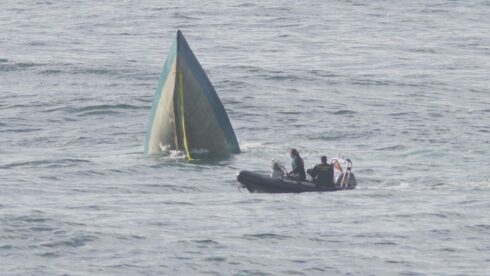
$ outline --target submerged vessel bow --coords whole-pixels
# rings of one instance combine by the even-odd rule
[[[167,59],[163,68],[153,102],[145,140],[145,153],[151,154],[161,152],[164,148],[172,150],[184,151],[188,159],[192,159],[193,152],[203,151],[219,155],[227,155],[240,152],[239,144],[225,109],[212,84],[183,36],[182,32],[178,31],[176,38],[170,49]]]

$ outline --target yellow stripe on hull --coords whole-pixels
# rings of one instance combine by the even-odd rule
[[[183,83],[183,76],[182,72],[179,72],[179,87],[180,107],[181,115],[182,131],[182,135],[184,147],[186,154],[188,160],[192,160],[188,146],[186,132],[185,122],[184,105]]]

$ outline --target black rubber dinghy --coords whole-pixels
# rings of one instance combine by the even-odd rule
[[[240,171],[237,175],[237,180],[252,193],[290,193],[313,192],[329,192],[347,189],[347,190],[356,188],[356,181],[353,173],[350,174],[347,184],[344,188],[340,188],[340,181],[337,183],[335,188],[329,188],[315,185],[314,183],[307,181],[296,181],[286,178],[278,179],[274,179],[267,175],[249,171]],[[338,178],[341,180],[342,176]]]

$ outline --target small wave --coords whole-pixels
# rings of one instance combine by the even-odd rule
[[[282,240],[290,238],[292,238],[288,236],[271,233],[261,233],[259,234],[245,234],[244,237],[248,239],[273,239]]]
[[[380,132],[380,129],[374,129],[361,131],[356,128],[351,129],[353,130],[347,131],[331,131],[330,133],[324,134],[320,133],[318,134],[314,134],[307,137],[308,139],[317,140],[323,140],[328,141],[346,139],[365,139],[373,136]]]
[[[105,75],[117,75],[117,72],[115,71],[104,68],[75,68],[70,71],[70,73],[75,74],[81,74],[86,75],[86,74]]]
[[[264,71],[261,67],[253,66],[241,65],[239,66],[227,66],[225,67],[230,67],[232,69],[236,69],[246,71],[249,73],[253,73],[264,72]]]
[[[12,129],[6,129],[1,131],[4,132],[8,132],[19,133],[23,133],[34,132],[42,130],[41,128],[16,128]]]
[[[380,245],[384,246],[391,245],[398,245],[397,243],[390,241],[382,241],[380,242],[376,242],[375,245]]]
[[[471,181],[463,182],[462,185],[463,187],[468,188],[480,190],[485,189],[490,189],[490,181],[488,180],[486,181]]]
[[[246,275],[258,275],[262,276],[267,275],[271,275],[271,274],[266,272],[262,270],[256,269],[243,269],[238,271],[233,275],[239,275],[237,276]],[[284,273],[287,274],[289,273]]]
[[[10,64],[6,63],[7,61],[6,59],[5,62],[0,63],[0,71],[6,72],[13,71],[23,71],[41,66],[45,65],[44,64],[28,62],[20,63],[16,63]]]
[[[427,84],[415,83],[404,82],[400,81],[384,80],[364,79],[354,79],[350,82],[355,85],[366,86],[387,86],[408,87],[425,87],[429,86]]]
[[[274,73],[276,74],[266,75],[265,78],[266,80],[281,81],[297,81],[304,80],[296,75],[281,73]]]
[[[330,114],[338,115],[341,115],[356,114],[357,112],[350,110],[339,110],[337,111],[336,111]]]
[[[173,15],[173,17],[179,19],[194,20],[198,19],[197,17],[193,17],[188,15],[185,15],[179,12],[175,12]]]
[[[30,215],[26,216],[20,216],[15,219],[21,222],[26,222],[30,224],[35,223],[40,223],[51,222],[52,220],[48,218],[38,217],[34,215]]]
[[[471,227],[471,228],[486,232],[489,231],[490,231],[490,224],[478,224]]]
[[[22,162],[16,162],[9,164],[1,166],[0,165],[0,169],[8,169],[18,167],[35,167],[56,168],[60,168],[76,166],[80,164],[81,163],[91,163],[90,161],[81,159],[56,159],[54,160],[41,160]]]
[[[407,50],[410,52],[419,53],[424,53],[435,54],[436,52],[437,51],[431,48],[413,48],[415,49],[411,49]]]
[[[435,118],[443,117],[444,115],[439,113],[431,112],[430,112],[427,114],[431,117],[437,117]]]
[[[96,111],[92,111],[81,113],[78,115],[82,117],[88,116],[92,116],[107,115],[111,115],[120,114],[120,112],[111,110],[100,110]]]
[[[378,148],[374,150],[383,151],[389,151],[402,150],[406,150],[406,147],[402,145],[393,145],[395,146],[391,146],[379,148]]]
[[[2,245],[4,246],[0,246],[0,250],[12,250],[14,247],[10,245]]]
[[[45,75],[53,75],[62,73],[62,71],[57,69],[46,69],[48,70],[44,70],[40,71],[40,74]]]
[[[30,104],[20,104],[4,105],[6,106],[2,108],[4,109],[26,109],[34,107],[41,107],[44,105],[42,104],[37,103],[34,103]]]
[[[47,227],[31,227],[30,230],[36,232],[42,232],[46,231],[49,232],[55,230],[55,228]]]
[[[213,240],[209,239],[204,239],[206,240],[194,240],[192,241],[198,244],[214,245],[218,245],[219,243]]]
[[[423,14],[430,14],[432,17],[435,13],[436,14],[448,13],[448,10],[441,9],[435,8],[424,8],[419,10],[419,12]]]
[[[191,206],[195,205],[189,202],[177,201],[171,200],[167,200],[165,201],[159,202],[159,204],[168,205],[176,205],[174,206],[181,205]],[[162,186],[160,185],[156,185],[157,187]],[[151,185],[147,185],[145,186],[149,186]]]
[[[101,207],[96,205],[89,205],[87,206],[83,206],[69,207],[66,209],[74,209],[79,210],[77,209],[84,210],[94,210],[98,211],[101,210]]]
[[[69,113],[77,114],[81,116],[99,115],[104,114],[115,114],[121,111],[132,110],[147,109],[147,106],[139,106],[127,104],[115,104],[111,105],[105,104],[100,105],[93,105],[77,108],[55,108],[44,111],[45,112],[54,112],[60,110],[65,110]]]
[[[234,80],[230,80],[226,79],[228,80],[223,80],[215,83],[216,88],[227,89],[225,88],[230,88],[234,89],[243,88],[247,87],[248,83],[241,81]]]
[[[253,7],[254,5],[255,4],[247,3],[243,3],[241,4],[237,4],[233,7],[242,8],[249,7]]]
[[[447,247],[442,248],[438,249],[438,251],[447,252],[458,252],[459,250],[455,248]]]
[[[364,86],[386,86],[390,85],[390,82],[388,81],[383,80],[365,79],[354,79],[353,81],[352,79],[352,84]]]
[[[222,262],[226,261],[226,258],[224,257],[208,257],[204,259],[204,261],[213,262]]]
[[[407,112],[395,112],[397,113],[392,113],[388,114],[388,116],[397,117],[401,117],[411,115],[413,115],[413,113]]]
[[[41,41],[31,41],[27,43],[26,44],[26,45],[31,46],[44,46],[47,44]]]
[[[139,72],[132,70],[126,69],[116,68],[94,67],[96,68],[78,66],[70,63],[63,63],[59,64],[52,64],[47,68],[43,68],[36,70],[37,73],[43,75],[56,75],[60,74],[81,75],[99,75],[110,76],[117,79],[124,79],[151,80],[156,79],[158,75],[153,72]],[[2,68],[2,64],[0,62],[0,69]],[[41,65],[46,65],[44,64],[38,64]]]
[[[299,115],[303,114],[303,112],[295,111],[282,111],[278,112],[279,114],[290,115]]]
[[[97,240],[98,239],[94,236],[88,235],[82,235],[63,241],[54,242],[42,244],[42,246],[51,248],[66,247],[80,247],[85,245],[90,242]]]
[[[411,184],[407,182],[405,182],[401,181],[403,182],[391,183],[386,183],[384,184],[389,186],[384,187],[384,189],[389,190],[397,190],[401,191],[403,190],[407,190],[411,189]]]
[[[391,264],[398,264],[396,265],[404,264],[405,262],[397,260],[387,260],[384,262]],[[414,276],[418,276],[421,274],[416,273],[404,272],[404,273],[399,274],[401,275]]]
[[[245,204],[249,204],[256,205],[260,203],[265,202],[265,200],[264,199],[256,198],[248,198],[250,199],[245,199],[234,202],[234,204],[240,205]]]
[[[40,257],[47,258],[55,258],[60,256],[60,254],[55,252],[43,252],[45,253],[40,253],[34,254]]]
[[[323,78],[333,78],[340,77],[340,75],[331,72],[319,70],[308,70],[307,73],[310,74]]]
[[[82,108],[81,107],[81,111],[97,110],[102,109],[118,109],[129,110],[146,109],[149,107],[145,106],[138,106],[126,104],[115,104],[113,105],[101,105],[89,106]]]

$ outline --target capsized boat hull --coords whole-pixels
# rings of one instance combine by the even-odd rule
[[[181,32],[178,30],[176,38],[170,49],[167,59],[163,68],[153,101],[145,141],[145,153],[154,154],[169,150],[176,150],[184,152],[189,160],[193,158],[196,152],[207,152],[212,156],[225,156],[240,153],[239,144],[225,109],[212,84]]]
[[[281,179],[272,179],[270,176],[254,172],[243,170],[245,171],[240,171],[237,175],[237,180],[248,190],[252,193],[291,193],[314,192],[329,192],[341,190],[338,187],[332,188],[317,186],[313,183],[308,181],[296,181],[289,179],[285,178]],[[354,189],[356,185],[348,185],[347,189]]]

